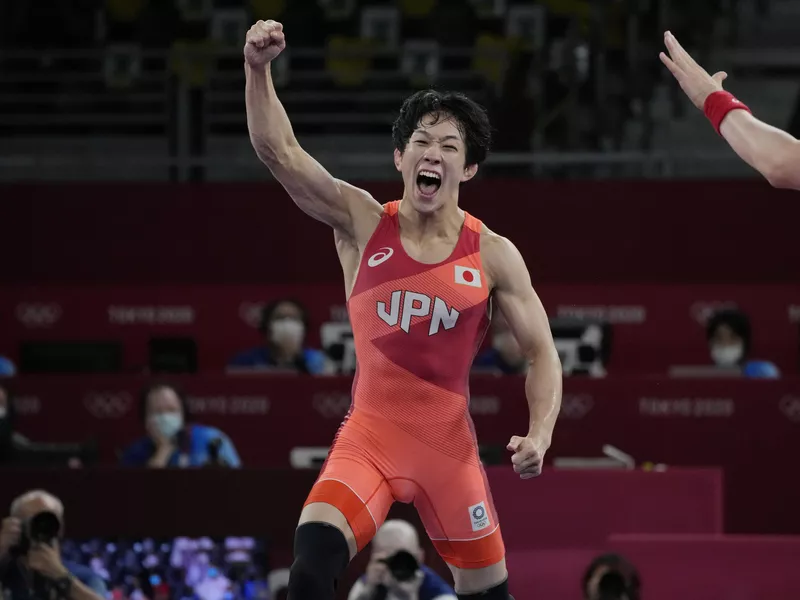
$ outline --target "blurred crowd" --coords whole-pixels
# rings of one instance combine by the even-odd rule
[[[494,148],[499,151],[620,149],[624,123],[633,117],[647,118],[645,107],[660,75],[657,53],[665,12],[662,2],[564,0],[510,1],[472,0],[352,0],[331,3],[318,0],[277,0],[165,2],[142,0],[81,0],[76,4],[10,2],[0,8],[0,52],[15,51],[0,58],[8,74],[34,71],[42,76],[37,89],[55,113],[77,110],[72,96],[92,94],[94,105],[85,114],[107,115],[152,110],[153,104],[136,100],[128,92],[165,93],[153,85],[169,76],[190,86],[216,113],[240,114],[242,107],[210,92],[241,92],[240,49],[245,30],[257,19],[281,20],[290,36],[291,50],[276,75],[277,84],[290,81],[291,93],[309,92],[322,99],[329,92],[354,92],[327,103],[298,101],[290,94],[283,99],[299,133],[385,133],[387,124],[377,117],[395,110],[403,97],[422,86],[441,85],[465,91],[488,106],[498,134]],[[705,23],[733,14],[727,2],[671,2],[670,22],[689,40],[705,41]],[[228,119],[223,126],[212,119],[205,124],[211,131],[244,133],[243,124]],[[35,42],[40,22],[59,22],[59,29],[41,43]],[[16,85],[12,75],[0,91],[34,92],[23,76]],[[373,119],[345,120],[316,116],[355,113],[377,116]],[[98,119],[91,125],[95,132],[113,131],[113,118]],[[9,115],[28,110],[29,105],[12,103],[3,107]],[[128,135],[150,135],[157,131],[145,126],[125,130]],[[83,77],[100,66],[103,78]],[[48,50],[82,50],[81,54],[48,53]],[[24,55],[30,48],[48,58]],[[46,77],[67,71],[76,77]]]

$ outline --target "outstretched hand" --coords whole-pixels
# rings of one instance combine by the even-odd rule
[[[662,51],[659,56],[661,60],[670,71],[678,82],[683,90],[697,108],[703,110],[705,102],[709,95],[715,92],[723,90],[722,83],[727,77],[727,73],[721,71],[716,73],[712,76],[694,60],[668,30],[664,35],[664,41],[669,53],[669,57]]]

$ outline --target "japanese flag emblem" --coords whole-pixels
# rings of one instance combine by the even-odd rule
[[[465,285],[473,287],[481,287],[481,275],[479,270],[467,267],[456,265],[455,268],[455,284]]]

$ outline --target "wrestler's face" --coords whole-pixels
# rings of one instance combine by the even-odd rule
[[[467,181],[476,175],[478,165],[466,166],[466,144],[455,120],[445,115],[431,114],[423,117],[402,153],[395,149],[395,166],[402,173],[405,187],[404,199],[409,200],[417,211],[424,214],[434,213],[449,201],[457,201],[460,183]]]

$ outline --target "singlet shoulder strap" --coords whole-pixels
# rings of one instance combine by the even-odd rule
[[[383,205],[384,213],[389,216],[393,216],[397,214],[399,210],[400,201],[399,200],[395,201],[388,202]]]
[[[483,225],[482,221],[476,218],[470,214],[465,211],[465,221],[464,223],[465,227],[479,234],[482,232]]]

